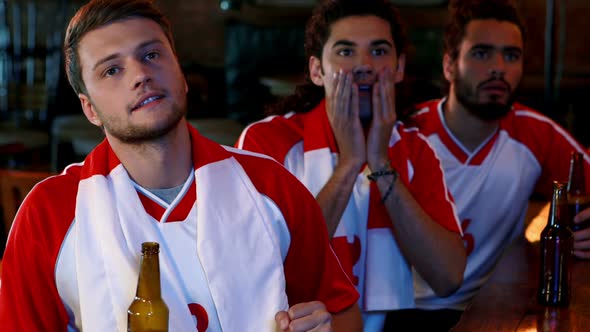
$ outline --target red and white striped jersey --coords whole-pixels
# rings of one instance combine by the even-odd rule
[[[570,154],[573,150],[583,152],[583,148],[562,128],[545,116],[521,104],[514,104],[511,112],[501,120],[497,131],[472,152],[468,151],[446,126],[443,115],[443,100],[430,101],[417,106],[417,111],[406,124],[417,127],[428,139],[441,161],[447,183],[454,199],[463,230],[463,237],[468,257],[463,283],[460,289],[449,297],[439,299],[422,279],[415,278],[416,304],[419,308],[430,309],[449,308],[463,310],[476,291],[483,285],[506,246],[519,237],[523,236],[524,217],[529,199],[534,192],[550,200],[553,180],[568,181]],[[590,174],[590,157],[585,154],[585,173]],[[590,177],[586,176],[587,186],[590,185]]]
[[[21,206],[11,230],[4,256],[0,292],[0,329],[8,331],[67,331],[80,330],[80,304],[74,244],[77,224],[75,208],[79,182],[83,181],[82,164],[71,165],[61,174],[47,179],[35,186]],[[324,302],[331,313],[340,312],[357,302],[358,294],[344,272],[329,245],[321,212],[314,199],[299,181],[273,160],[251,153],[223,147],[200,136],[192,128],[193,162],[196,170],[218,160],[234,158],[245,171],[265,203],[260,208],[267,209],[274,218],[274,228],[283,260],[287,296],[290,305],[317,300]],[[194,317],[197,332],[220,330],[217,314],[218,304],[213,302],[199,258],[196,237],[197,223],[208,222],[197,218],[196,184],[194,177],[189,177],[179,197],[169,205],[141,187],[136,186],[136,192],[148,220],[156,226],[165,248],[171,253],[178,276],[186,287],[183,291],[188,301],[183,303]],[[120,163],[109,147],[107,162],[103,161],[107,174]],[[85,163],[96,162],[97,149],[106,150],[106,140],[87,157]],[[224,306],[231,305],[233,299],[241,294],[231,294],[233,298],[224,299]],[[232,243],[226,243],[223,250],[232,250]],[[227,209],[233,209],[232,201],[226,201]],[[224,199],[224,193],[219,193],[219,199]]]
[[[413,284],[411,272],[393,237],[391,221],[384,206],[380,201],[381,195],[376,185],[367,180],[368,167],[363,167],[359,173],[348,203],[331,243],[343,267],[361,294],[360,306],[365,311],[389,310],[413,307]],[[245,129],[236,145],[240,148],[266,154],[280,162],[309,188],[313,195],[317,195],[329,179],[338,159],[338,149],[325,110],[324,100],[309,113],[291,113],[281,116],[272,116],[250,125]],[[389,157],[393,166],[400,174],[400,179],[431,218],[449,230],[460,233],[460,226],[445,184],[440,163],[424,137],[416,129],[407,129],[399,122],[393,129],[389,144]]]

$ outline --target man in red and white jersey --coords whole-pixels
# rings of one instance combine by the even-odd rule
[[[151,241],[159,242],[162,297],[169,307],[169,331],[361,331],[361,315],[357,304],[358,294],[330,247],[321,210],[308,190],[278,163],[268,157],[221,146],[203,137],[185,121],[187,86],[174,50],[168,22],[150,0],[95,0],[82,7],[70,22],[65,39],[66,72],[89,121],[103,129],[106,139],[88,155],[83,163],[71,165],[61,174],[40,182],[24,200],[11,229],[4,257],[0,291],[0,326],[2,331],[127,331],[127,310],[136,293],[141,243]]]
[[[443,61],[444,76],[450,85],[447,97],[418,105],[415,113],[407,125],[415,124],[427,138],[441,160],[447,184],[453,196],[463,229],[463,237],[468,256],[463,285],[457,292],[446,298],[440,297],[419,277],[416,281],[416,306],[424,310],[415,312],[415,319],[400,323],[400,317],[391,316],[391,326],[404,326],[420,330],[421,322],[432,321],[443,312],[454,310],[456,319],[486,280],[506,247],[524,234],[524,218],[530,196],[537,193],[550,200],[553,180],[567,181],[571,151],[584,152],[587,186],[590,186],[590,157],[578,143],[562,128],[545,116],[523,105],[514,102],[515,91],[522,77],[523,70],[524,28],[516,9],[510,1],[486,0],[471,1],[460,0],[451,5],[452,18],[445,34],[445,51]],[[590,229],[574,233],[575,241],[574,254],[581,258],[590,258]],[[576,217],[576,222],[590,218],[590,210],[586,210]]]
[[[405,39],[397,10],[386,0],[359,1],[355,0],[322,1],[314,11],[306,27],[305,45],[309,63],[306,73],[307,83],[297,88],[296,94],[274,106],[275,115],[247,127],[236,144],[240,148],[267,154],[283,164],[303,182],[320,204],[327,223],[332,245],[342,265],[361,293],[360,305],[364,313],[365,331],[381,331],[386,311],[414,307],[412,266],[423,275],[439,296],[447,296],[459,287],[464,269],[465,251],[461,241],[459,224],[444,181],[439,161],[425,139],[416,130],[409,130],[396,120],[394,84],[403,79]]]

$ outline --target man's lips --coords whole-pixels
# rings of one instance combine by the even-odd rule
[[[353,80],[353,82],[359,86],[364,85],[372,86],[377,80],[376,81],[376,77],[370,77],[364,76],[366,77],[355,77]]]
[[[502,92],[506,92],[510,91],[510,87],[509,86],[506,82],[496,80],[494,81],[489,82],[482,84],[478,87],[482,90],[489,91]]]
[[[151,93],[141,97],[139,101],[131,108],[131,111],[134,111],[145,106],[150,104],[156,101],[160,100],[165,96],[162,94],[155,93]]]

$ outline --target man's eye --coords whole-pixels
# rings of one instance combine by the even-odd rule
[[[341,56],[351,56],[353,53],[351,49],[342,49],[338,51],[337,54]]]
[[[520,58],[520,54],[516,53],[508,53],[506,54],[505,55],[505,60],[509,62],[514,62],[519,60]]]
[[[374,49],[372,52],[373,55],[378,56],[384,55],[388,54],[388,52],[387,50],[382,48],[377,48],[379,49]]]
[[[113,76],[117,74],[120,70],[118,67],[110,67],[104,72],[104,76],[107,77]]]
[[[146,54],[145,58],[149,60],[152,60],[157,58],[161,55],[159,53],[154,51],[155,52],[150,52]]]
[[[475,50],[472,52],[472,56],[477,59],[483,59],[487,58],[488,54],[488,52],[483,50]]]

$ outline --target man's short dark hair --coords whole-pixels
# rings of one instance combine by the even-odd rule
[[[375,16],[387,21],[390,25],[391,35],[393,39],[396,51],[398,56],[405,51],[407,44],[407,39],[403,25],[397,8],[388,0],[324,0],[314,9],[311,17],[306,24],[305,35],[305,51],[307,57],[314,56],[321,60],[322,56],[322,50],[330,35],[332,24],[341,19],[352,16]]]
[[[166,36],[174,52],[175,51],[171,29],[169,24],[166,18],[154,4],[152,0],[92,0],[78,10],[68,25],[64,42],[64,53],[66,73],[70,84],[76,93],[87,93],[82,75],[78,49],[81,40],[87,33],[103,26],[119,21],[131,18],[144,18],[149,19],[159,24]]]
[[[459,54],[459,47],[465,36],[467,27],[470,22],[474,20],[493,19],[513,23],[519,27],[523,40],[525,39],[525,27],[516,7],[511,0],[453,0],[449,5],[449,11],[451,15],[451,19],[445,30],[444,45],[444,53],[449,55],[452,60],[456,60]]]

